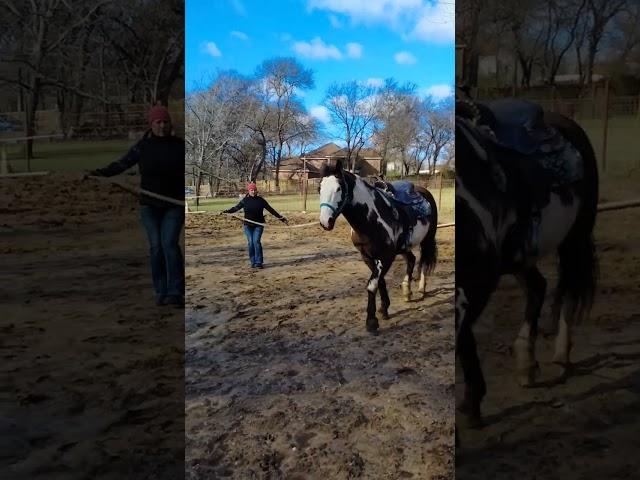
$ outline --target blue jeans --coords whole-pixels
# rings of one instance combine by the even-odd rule
[[[145,205],[141,205],[140,211],[141,215],[141,221],[146,230],[150,248],[150,258],[153,283],[156,296],[162,296],[175,295],[184,296],[185,285],[184,278],[184,262],[181,247],[179,242],[184,222],[184,209],[180,207],[160,207]]]
[[[247,225],[246,222],[243,226],[243,230],[248,242],[248,250],[251,266],[263,265],[263,252],[261,242],[261,238],[263,231],[263,226],[253,225]]]

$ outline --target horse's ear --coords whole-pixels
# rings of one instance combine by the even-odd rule
[[[338,159],[337,161],[336,159],[335,170],[337,175],[342,176],[343,172],[343,169],[342,160]]]

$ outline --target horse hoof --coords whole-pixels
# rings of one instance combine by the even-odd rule
[[[377,329],[367,328],[367,333],[368,333],[372,336],[378,336],[379,334],[379,330]]]
[[[390,318],[388,311],[381,311],[381,317],[385,320],[391,319]]]
[[[520,386],[525,388],[534,386],[538,377],[540,373],[540,369],[537,361],[536,364],[522,371],[518,372],[517,378]]]
[[[412,296],[410,293],[409,295],[405,295],[404,297],[404,301],[407,302],[411,302],[412,298]]]

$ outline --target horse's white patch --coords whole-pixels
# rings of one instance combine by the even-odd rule
[[[464,323],[466,314],[466,309],[468,304],[468,300],[465,293],[463,288],[457,288],[456,291],[457,291],[455,307],[456,314],[456,340],[457,342],[457,337],[463,323]]]
[[[424,221],[418,221],[413,230],[410,241],[410,246],[413,247],[419,245],[426,236],[429,231],[430,225],[430,221],[426,220]]]
[[[553,362],[565,365],[569,363],[571,344],[571,334],[569,325],[568,325],[564,314],[561,314],[558,325],[558,331],[555,343],[555,350],[553,358]]]
[[[567,206],[563,205],[559,195],[552,194],[549,203],[541,212],[541,218],[539,234],[539,242],[538,249],[541,255],[555,252],[565,238],[575,221],[580,206],[580,202],[578,198],[574,196],[574,200],[572,204]]]
[[[535,359],[533,349],[531,343],[531,330],[529,322],[524,322],[521,327],[517,337],[514,343],[514,351],[516,359],[516,368],[519,370],[526,370],[535,363]]]
[[[498,247],[497,238],[497,230],[494,224],[492,216],[488,209],[483,206],[476,198],[465,186],[461,178],[459,176],[456,180],[456,195],[465,200],[480,222],[483,228],[485,235],[485,237],[489,239],[494,247]]]
[[[342,199],[345,192],[343,192],[339,181],[336,176],[329,176],[323,178],[320,185],[320,204],[325,203],[332,206],[333,208],[337,210],[339,204]],[[319,221],[324,228],[329,228],[329,221],[334,215],[335,211],[326,206],[322,206],[320,209]]]
[[[426,265],[421,265],[420,270],[420,279],[419,283],[418,290],[421,293],[425,293],[426,287],[426,269],[427,269]]]
[[[374,278],[370,280],[367,285],[367,290],[372,293],[374,293],[377,291],[378,287],[378,278]]]
[[[377,209],[374,202],[375,196],[371,193],[372,191],[366,186],[361,178],[357,177],[353,193],[353,203],[356,204],[366,205],[370,211],[376,212],[378,222],[387,233],[389,239],[393,239],[394,243],[397,243],[399,232],[394,232],[391,226],[385,223],[380,213]]]

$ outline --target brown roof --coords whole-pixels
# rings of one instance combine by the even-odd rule
[[[339,146],[332,142],[330,142],[302,156],[311,157],[326,157],[331,155],[340,150]]]
[[[375,150],[371,148],[362,148],[360,151],[358,156],[361,158],[372,158],[376,159],[381,158],[381,155]],[[346,157],[347,153],[347,149],[343,148],[336,152],[331,155],[331,157],[342,158]]]
[[[303,170],[304,166],[304,163],[302,159],[295,157],[290,157],[281,160],[280,165],[280,170],[290,171]],[[311,172],[316,172],[320,170],[309,162],[307,162],[306,165],[307,170]],[[273,171],[275,169],[272,167]]]

